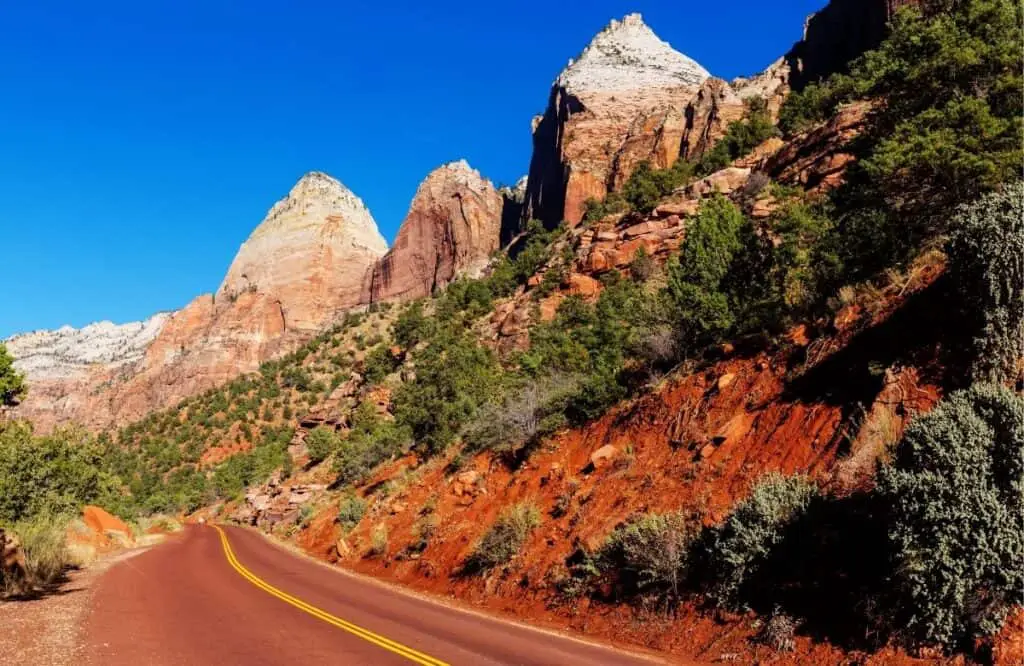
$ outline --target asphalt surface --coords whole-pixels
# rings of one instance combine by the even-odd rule
[[[83,632],[82,663],[107,666],[342,664],[394,665],[417,663],[432,666],[510,664],[564,666],[604,664],[621,666],[659,663],[640,656],[454,608],[360,579],[295,555],[246,529],[189,525],[181,536],[110,569],[97,581]]]

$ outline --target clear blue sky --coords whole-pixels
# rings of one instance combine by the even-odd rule
[[[100,0],[93,2],[34,0],[0,4],[0,230],[6,283],[0,295],[0,339],[16,332],[108,319],[121,323],[183,306],[196,295],[215,290],[239,246],[272,205],[308,170],[323,170],[340,179],[367,203],[386,238],[393,238],[419,181],[436,165],[463,157],[495,182],[513,182],[528,169],[530,118],[543,110],[551,80],[609,19],[640,10],[656,33],[724,79],[761,70],[800,37],[803,19],[826,0],[706,2],[618,0],[437,3],[237,0]]]

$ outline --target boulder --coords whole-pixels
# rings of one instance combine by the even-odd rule
[[[82,521],[96,534],[115,537],[129,542],[133,540],[131,528],[124,521],[97,506],[88,505],[83,508]]]
[[[595,469],[600,469],[614,460],[618,456],[619,450],[613,445],[609,444],[601,447],[594,451],[590,457],[590,462]]]
[[[705,197],[717,192],[726,195],[730,194],[744,185],[752,172],[749,168],[727,167],[699,180],[686,187],[685,191],[689,196],[698,197]]]
[[[600,293],[602,286],[599,281],[587,275],[576,273],[572,273],[568,279],[568,290],[570,294],[580,296],[584,298],[591,298],[595,297]]]

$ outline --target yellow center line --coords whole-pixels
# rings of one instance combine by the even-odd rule
[[[449,666],[447,663],[420,652],[340,618],[307,603],[271,585],[258,577],[242,565],[234,555],[226,534],[220,526],[211,525],[218,531],[226,558],[233,569],[249,582],[271,595],[325,622],[416,663],[426,666]]]

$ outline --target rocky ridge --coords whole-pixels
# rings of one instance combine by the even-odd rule
[[[67,326],[54,330],[41,330],[13,336],[4,342],[15,360],[15,367],[35,379],[66,379],[86,372],[95,365],[116,367],[136,362],[142,358],[146,348],[159,333],[173,313],[159,313],[141,322],[132,322],[118,325],[108,321],[98,322],[78,329]]]

